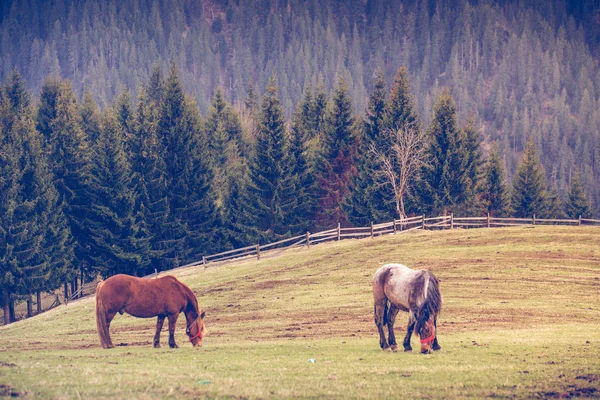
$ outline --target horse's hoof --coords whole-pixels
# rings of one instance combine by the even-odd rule
[[[154,344],[154,348],[161,348],[161,345],[159,344]]]
[[[170,348],[179,348],[179,346],[175,344],[171,345],[170,344]]]
[[[441,348],[440,346],[437,346],[433,347],[433,349],[434,351],[438,351],[442,349]]]
[[[388,347],[384,347],[383,350],[385,352],[391,352],[392,350],[389,346]]]
[[[392,352],[397,352],[398,350],[398,346],[396,345],[392,345],[391,348]]]
[[[405,349],[404,347],[404,352],[411,352],[413,350],[412,347],[406,347]]]

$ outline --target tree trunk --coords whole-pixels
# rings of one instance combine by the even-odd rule
[[[27,307],[27,318],[31,318],[32,316],[32,301],[31,296],[29,296],[26,301]]]
[[[71,282],[71,294],[73,297],[73,299],[76,299],[77,297],[76,293],[77,291],[77,278],[73,278],[73,279]]]
[[[38,289],[36,293],[37,307],[37,312],[38,314],[42,312],[41,295],[41,291],[39,290]]]
[[[3,294],[3,301],[4,321],[4,325],[6,325],[10,324],[10,320],[9,301],[9,296],[8,292],[5,291]]]
[[[16,318],[14,306],[14,298],[13,300],[12,296],[9,296],[8,302],[9,308],[9,318],[10,322],[15,322],[16,320]]]
[[[66,280],[64,283],[64,295],[65,303],[67,303],[69,298],[69,290],[68,283]]]

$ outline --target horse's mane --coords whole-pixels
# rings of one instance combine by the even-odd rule
[[[418,311],[416,318],[415,332],[420,332],[423,327],[431,317],[437,315],[441,311],[442,299],[439,287],[439,281],[430,271],[421,271],[423,272],[417,276],[416,283],[420,283],[421,291],[425,286],[425,279],[429,279],[429,283],[427,286],[427,293],[423,293],[425,301]]]
[[[188,286],[178,281],[186,294],[186,295],[188,302],[188,306],[191,306],[190,305],[194,307],[198,315],[200,315],[201,309],[200,311],[196,295],[193,292]]]
[[[167,275],[160,278],[161,279],[166,279],[171,280],[177,283],[179,287],[184,293],[188,303],[186,307],[188,307],[191,305],[197,312],[199,316],[200,311],[197,299],[195,295],[191,289],[185,284],[180,281],[175,276]]]

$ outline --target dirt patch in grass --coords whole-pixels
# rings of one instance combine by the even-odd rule
[[[593,387],[576,387],[576,386],[560,392],[554,391],[536,393],[538,398],[557,398],[561,399],[580,398],[596,398],[600,394],[597,388]]]
[[[6,397],[15,398],[23,395],[25,394],[19,392],[14,389],[9,385],[0,384],[0,397]]]

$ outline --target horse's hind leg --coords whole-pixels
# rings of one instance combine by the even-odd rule
[[[432,347],[433,350],[436,351],[441,350],[441,346],[438,344],[437,335],[437,316],[435,316],[434,319],[435,334],[434,341]]]
[[[414,329],[415,324],[415,320],[413,317],[412,312],[409,317],[409,319],[407,327],[407,332],[403,342],[404,351],[412,351],[412,348],[410,342],[412,333]]]
[[[177,319],[179,314],[172,314],[168,316],[169,337],[169,346],[172,348],[178,348],[177,344],[176,344],[174,335],[176,324]]]
[[[393,304],[391,304],[388,313],[387,323],[388,329],[388,342],[391,347],[392,351],[396,352],[398,348],[394,332],[394,325],[396,317],[399,311],[399,308]]]
[[[385,337],[384,326],[387,322],[387,297],[375,302],[374,311],[374,317],[375,323],[378,329],[380,337],[380,347],[384,350],[390,349]]]
[[[156,348],[160,348],[160,336],[161,332],[164,322],[165,319],[165,315],[159,315],[157,320],[157,324],[156,331],[154,339],[154,347]]]

